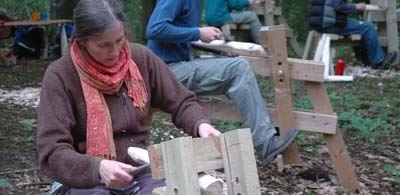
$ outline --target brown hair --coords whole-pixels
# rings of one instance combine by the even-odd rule
[[[87,38],[101,34],[111,27],[117,22],[121,22],[125,25],[125,18],[122,5],[119,0],[80,0],[74,10],[73,18],[75,25],[75,29],[73,35],[73,39],[80,40],[87,39]]]

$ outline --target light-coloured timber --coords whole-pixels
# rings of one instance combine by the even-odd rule
[[[186,137],[178,138],[150,146],[148,149],[153,178],[159,179],[166,178],[167,188],[167,194],[174,194],[175,191],[179,194],[185,194],[191,189],[190,194],[196,195],[201,193],[197,189],[199,183],[187,181],[185,177],[195,177],[200,172],[224,168],[228,187],[229,194],[260,194],[260,186],[258,178],[257,170],[252,141],[251,134],[249,129],[240,129],[227,132],[218,137],[198,138],[194,138]],[[177,184],[178,180],[182,184]],[[185,160],[184,163],[179,161]],[[161,191],[159,194],[165,193]]]
[[[293,111],[294,117],[294,127],[301,130],[330,134],[335,134],[337,125],[337,117],[335,113],[328,114],[316,113],[312,111]],[[240,116],[232,103],[225,101],[217,101],[199,101],[200,105],[205,109],[207,113],[211,118],[235,121],[241,121]],[[278,112],[277,108],[268,107],[268,111],[272,124],[279,127],[278,118]]]

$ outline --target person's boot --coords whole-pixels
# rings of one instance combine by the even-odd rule
[[[375,69],[387,70],[391,68],[393,62],[396,60],[397,56],[397,52],[395,50],[394,52],[390,52],[385,55],[384,59],[380,63],[372,65],[372,68]]]
[[[284,151],[295,139],[299,131],[296,129],[291,129],[287,134],[280,136],[274,136],[271,138],[263,145],[256,148],[256,151],[260,149],[261,153],[258,153],[258,155],[264,166],[265,166],[269,165],[271,161],[275,159],[276,156]],[[262,149],[260,148],[259,147],[263,147]]]

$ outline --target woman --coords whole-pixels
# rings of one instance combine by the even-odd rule
[[[124,19],[120,3],[115,0],[81,0],[74,11],[74,20],[76,28],[70,46],[70,55],[65,56],[51,64],[46,71],[42,84],[40,103],[38,111],[38,121],[37,146],[40,167],[47,175],[64,185],[63,194],[107,194],[111,193],[144,194],[150,194],[154,187],[165,185],[162,181],[156,181],[152,180],[149,170],[135,175],[129,173],[136,165],[127,155],[128,146],[145,147],[150,132],[144,121],[150,107],[156,107],[171,114],[175,125],[184,129],[186,133],[195,136],[206,137],[212,135],[217,136],[221,133],[212,127],[201,108],[196,102],[196,97],[193,93],[186,90],[175,78],[164,63],[144,47],[136,44],[129,44],[125,36]]]

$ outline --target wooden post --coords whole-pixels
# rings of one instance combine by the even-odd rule
[[[42,59],[48,59],[49,47],[49,33],[47,28],[43,27],[43,35],[44,47],[42,55]]]
[[[200,188],[198,184],[197,170],[192,167],[196,167],[196,163],[194,153],[192,138],[188,137],[183,137],[172,140],[163,143],[161,146],[162,155],[164,159],[164,167],[165,175],[167,186],[167,193],[172,195],[176,195],[193,194],[193,195],[200,194]]]
[[[351,161],[351,159],[347,151],[341,132],[339,128],[337,128],[336,134],[323,134],[327,145],[328,151],[332,160],[334,164],[334,168],[338,176],[339,181],[347,188],[355,193],[360,192],[360,187],[359,182],[355,173],[354,166]],[[314,82],[309,82],[305,81],[307,92],[311,99],[315,112],[318,113],[330,114],[334,112],[330,102],[326,91],[322,83]]]
[[[266,26],[270,26],[274,25],[274,15],[275,1],[273,0],[266,0],[263,2],[264,6],[264,23]]]
[[[236,195],[239,194],[246,195],[244,194],[252,195],[256,195],[260,194],[260,186],[258,178],[257,170],[256,163],[255,159],[253,146],[252,139],[249,129],[239,129],[241,130],[231,131],[224,134],[220,138],[223,159],[224,163],[224,167],[228,189],[228,194]]]
[[[65,23],[61,23],[61,26],[60,41],[61,52],[62,56],[63,56],[67,54],[69,50],[68,47],[68,43],[65,27]]]
[[[399,48],[398,27],[397,15],[396,8],[396,1],[394,0],[388,0],[387,3],[388,3],[388,7],[386,13],[386,26],[387,30],[386,35],[388,43],[388,52],[398,52]],[[398,56],[394,63],[398,63]]]
[[[262,44],[265,49],[270,48],[271,53],[272,57],[271,59],[272,67],[272,76],[275,88],[275,97],[277,105],[278,113],[278,120],[280,132],[281,135],[284,135],[288,133],[290,129],[294,129],[295,125],[292,107],[291,91],[290,80],[290,74],[287,57],[287,51],[286,44],[281,43],[286,43],[285,28],[283,25],[275,27],[271,27],[266,30],[261,29],[261,34]],[[284,162],[289,164],[299,163],[300,159],[298,155],[298,148],[296,143],[293,143],[283,154],[283,158]]]

